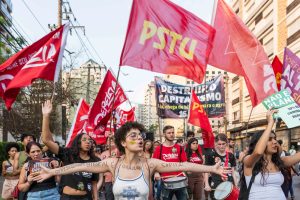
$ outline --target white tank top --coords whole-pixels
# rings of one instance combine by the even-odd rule
[[[251,188],[249,196],[249,200],[286,200],[286,198],[281,187],[284,181],[284,177],[281,172],[276,172],[272,173],[267,173],[264,175],[265,179],[265,183],[263,185],[263,181],[262,174],[258,173],[255,177],[254,181]],[[249,186],[251,176],[245,176],[247,186]]]
[[[149,190],[149,186],[145,179],[143,166],[142,169],[141,173],[137,178],[131,179],[123,179],[119,177],[119,172],[121,164],[120,164],[118,169],[113,187],[113,193],[116,200],[148,200]]]

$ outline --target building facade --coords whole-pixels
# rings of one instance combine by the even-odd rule
[[[71,123],[74,117],[77,108],[77,104],[80,98],[84,98],[88,104],[92,105],[97,95],[106,73],[105,68],[91,59],[90,59],[79,67],[72,70],[68,72],[63,72],[63,87],[69,88],[65,90],[68,91],[70,95],[69,94],[71,101],[71,105],[68,105],[67,114],[68,122]],[[70,123],[69,125],[68,127],[70,127]]]
[[[231,5],[234,12],[241,18],[251,31],[257,38],[263,46],[271,62],[276,54],[283,62],[284,48],[288,47],[291,51],[300,56],[300,0],[261,0],[257,1],[253,0],[230,0],[229,2]],[[230,137],[235,138],[237,145],[241,148],[247,145],[249,137],[252,133],[266,127],[266,122],[265,117],[266,109],[261,105],[256,106],[252,111],[251,103],[248,91],[243,78],[238,76],[234,76],[230,84],[232,90],[229,96],[232,96],[231,104],[229,103],[230,110],[228,118],[229,118],[228,130],[230,134]],[[278,128],[278,137],[284,140],[283,146],[287,149],[292,144],[297,144],[300,138],[300,130],[296,128],[292,130],[288,130],[282,123]],[[282,134],[287,132],[290,134]],[[251,117],[249,117],[251,112]]]

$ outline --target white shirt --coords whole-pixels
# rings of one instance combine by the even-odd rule
[[[284,177],[281,172],[275,172],[273,173],[267,173],[264,175],[265,181],[262,177],[262,175],[263,174],[259,173],[256,175],[250,191],[249,198],[249,200],[286,200],[286,198],[281,187],[284,181]],[[249,186],[251,176],[245,176],[247,186]]]

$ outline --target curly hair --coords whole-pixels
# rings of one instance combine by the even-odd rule
[[[146,131],[143,125],[137,122],[127,122],[117,130],[115,134],[115,143],[119,151],[124,154],[125,152],[125,148],[120,144],[126,140],[126,136],[128,132],[132,129],[138,129],[141,133]]]
[[[18,143],[14,142],[10,142],[6,144],[5,149],[6,156],[8,156],[8,152],[12,149],[10,148],[16,148],[18,153],[20,151],[20,147]]]
[[[188,162],[190,162],[191,157],[193,152],[191,148],[191,144],[196,141],[197,141],[198,144],[198,140],[195,138],[191,138],[190,140],[189,138],[186,148],[186,153]],[[197,147],[196,153],[198,157],[202,160],[203,160],[201,153],[200,153],[198,148]]]
[[[269,174],[269,172],[267,168],[268,162],[266,159],[265,160],[263,155],[256,163],[252,171],[261,172],[262,176],[261,184],[264,185],[266,182],[266,178],[265,176]],[[273,154],[271,159],[273,163],[277,166],[284,176],[285,178],[287,174],[288,173],[280,156],[279,152]],[[264,131],[260,131],[253,134],[250,141],[248,153],[247,155],[251,155],[254,151],[255,147],[262,135]]]
[[[80,153],[81,139],[83,135],[87,135],[87,134],[82,132],[76,136],[72,142],[70,147],[69,148],[71,152],[70,162],[79,162],[80,160]],[[92,146],[91,147],[88,152],[89,157],[90,155],[91,161],[98,161],[98,159],[94,154],[94,152]]]

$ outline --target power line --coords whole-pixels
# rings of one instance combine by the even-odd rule
[[[42,28],[43,29],[45,33],[49,33],[48,32],[42,25],[38,19],[32,11],[25,1],[26,0],[23,0],[23,2],[26,7],[30,12],[35,19]]]

